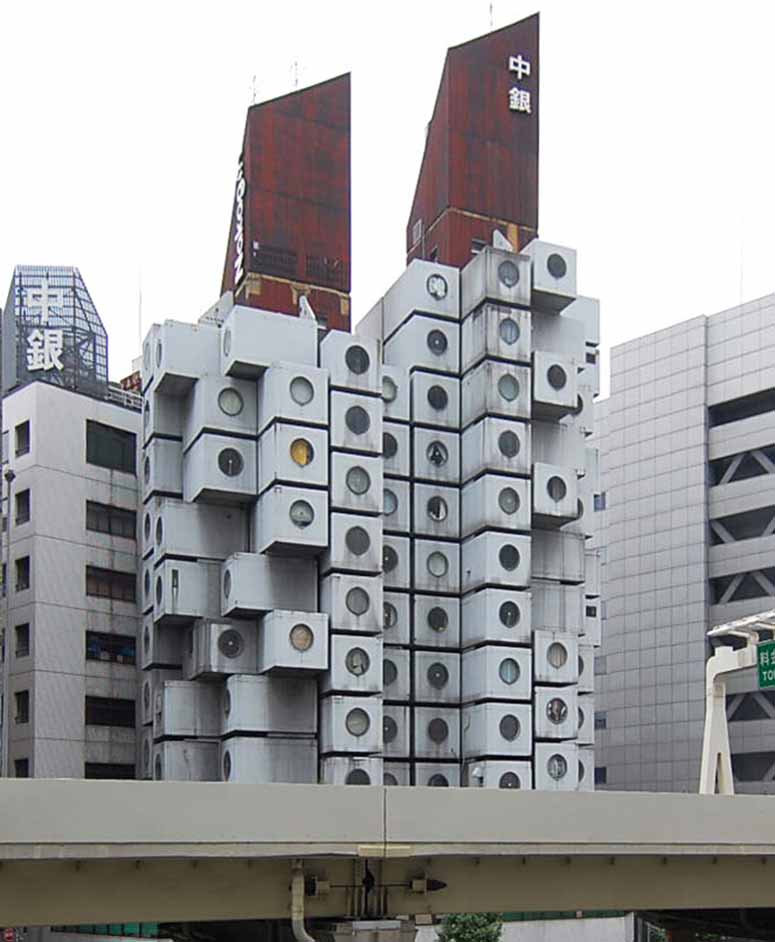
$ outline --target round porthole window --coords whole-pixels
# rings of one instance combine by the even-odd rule
[[[442,578],[447,574],[449,566],[447,557],[439,551],[434,551],[427,557],[427,568],[429,573],[436,578]]]
[[[510,487],[506,487],[500,490],[498,497],[498,503],[501,510],[506,514],[511,515],[518,511],[520,504],[520,499],[516,491]]]
[[[348,672],[355,676],[362,676],[367,672],[370,666],[370,659],[366,651],[358,646],[348,651],[345,658],[345,665]]]
[[[441,275],[436,273],[430,275],[426,282],[426,288],[430,296],[438,301],[442,300],[447,296],[448,290],[448,285],[446,279]]]
[[[396,511],[398,507],[398,499],[396,495],[392,490],[385,488],[383,492],[383,511],[385,516],[392,516]]]
[[[150,652],[150,644],[151,640],[149,627],[146,625],[143,632],[143,644],[144,650],[146,654]]]
[[[223,351],[225,356],[227,357],[230,355],[232,335],[231,330],[227,328],[224,332],[223,341]]]
[[[370,777],[366,771],[362,769],[352,769],[347,775],[345,779],[345,784],[352,785],[370,785],[371,781]]]
[[[448,512],[448,507],[446,502],[442,497],[435,495],[430,498],[427,503],[426,508],[427,513],[431,520],[438,522],[442,522],[447,518]]]
[[[555,475],[550,477],[547,483],[547,490],[550,497],[553,501],[558,502],[564,499],[567,493],[567,487],[563,479]]]
[[[151,361],[151,354],[150,347],[148,343],[144,344],[143,357],[143,365],[145,370],[147,371],[150,369]]]
[[[428,780],[428,786],[435,787],[449,787],[449,781],[444,775],[439,773],[434,773]]]
[[[385,629],[392,629],[398,624],[398,613],[396,608],[391,602],[383,602],[383,620]]]
[[[427,671],[427,679],[430,686],[435,689],[443,689],[447,684],[449,680],[449,673],[447,667],[439,661],[430,665]]]
[[[446,630],[448,626],[448,615],[445,609],[437,606],[429,609],[427,616],[427,621],[430,628],[437,632],[442,632]]]
[[[585,663],[583,657],[579,655],[577,665],[578,663],[578,672],[580,677],[582,676],[585,670]]]
[[[150,682],[148,682],[144,685],[143,692],[143,704],[146,711],[150,710],[151,700],[151,695]]]
[[[516,434],[510,430],[506,430],[501,432],[498,438],[498,448],[502,455],[507,458],[512,458],[516,456],[520,449],[520,443]]]
[[[163,770],[161,757],[157,755],[154,762],[154,776],[155,780],[159,781],[163,779]]]
[[[511,402],[518,398],[520,390],[519,382],[512,374],[504,374],[498,379],[497,387],[499,395],[506,401]]]
[[[568,708],[565,701],[555,696],[548,703],[546,709],[546,713],[549,720],[555,725],[560,725],[567,719],[568,713]]]
[[[367,713],[361,708],[354,708],[348,712],[345,721],[345,725],[348,732],[355,737],[361,737],[370,729],[370,719]]]
[[[312,630],[306,625],[300,623],[292,627],[289,636],[289,641],[294,650],[301,652],[306,652],[312,647],[314,640],[314,636]]]
[[[369,369],[370,363],[370,358],[368,353],[361,345],[353,345],[348,348],[345,354],[345,361],[347,366],[350,371],[358,375],[364,374]]]
[[[519,777],[514,772],[506,772],[499,778],[499,788],[504,789],[520,789],[521,785]]]
[[[146,570],[144,577],[143,583],[144,589],[144,595],[147,599],[150,597],[151,585],[151,577],[150,572]]]
[[[446,352],[448,345],[448,341],[446,335],[438,329],[434,329],[429,332],[427,336],[427,346],[431,353],[437,356],[441,356]]]
[[[298,376],[292,379],[289,386],[289,390],[291,398],[297,405],[304,406],[310,403],[314,397],[314,389],[312,384],[306,377]]]
[[[244,467],[244,462],[241,454],[235,448],[226,448],[221,450],[218,456],[218,467],[223,474],[230,477],[238,476],[242,471]]]
[[[511,628],[515,627],[519,622],[521,617],[519,607],[514,602],[508,601],[501,604],[499,608],[499,618],[504,627]]]
[[[163,583],[162,578],[160,575],[156,580],[155,592],[156,604],[160,606],[162,604],[163,596]]]
[[[144,537],[147,542],[151,538],[151,534],[152,523],[150,514],[146,513],[144,519]]]
[[[550,777],[557,782],[566,776],[568,768],[567,761],[562,755],[555,753],[547,760],[547,771]]]
[[[567,374],[563,367],[558,364],[554,364],[547,370],[547,380],[552,388],[559,391],[564,388],[567,383]]]
[[[398,391],[395,381],[390,377],[384,375],[382,383],[382,400],[389,403],[394,401],[397,397]]]
[[[437,411],[442,411],[448,406],[448,395],[445,389],[438,385],[432,385],[427,392],[427,399],[430,406]]]
[[[397,669],[395,663],[389,659],[383,659],[383,685],[386,687],[390,686],[397,680]]]
[[[289,450],[290,455],[294,463],[300,467],[306,467],[314,460],[314,450],[312,444],[307,440],[303,438],[297,438],[292,441]]]
[[[232,707],[232,700],[230,691],[227,689],[224,694],[224,699],[223,703],[224,713],[227,717],[230,715]]]
[[[578,727],[581,728],[583,727],[585,720],[585,716],[582,708],[578,706],[577,711],[577,717]]]
[[[397,454],[398,448],[397,440],[391,433],[385,432],[383,435],[383,456],[388,459],[393,458]]]
[[[289,516],[292,523],[299,528],[305,528],[313,522],[315,515],[313,507],[307,501],[301,500],[296,500],[291,505],[289,509]]]
[[[163,519],[159,517],[156,524],[155,533],[156,544],[161,545],[163,541]]]
[[[504,260],[498,267],[498,278],[505,287],[512,288],[519,282],[520,275],[518,266],[512,260]]]
[[[150,403],[146,400],[144,404],[143,411],[143,421],[144,429],[148,430],[147,429],[150,421]]]
[[[223,777],[225,781],[229,781],[231,776],[232,766],[230,753],[228,750],[224,753],[223,760]]]
[[[362,527],[356,526],[351,528],[346,532],[345,539],[345,543],[348,550],[355,556],[362,556],[369,550],[371,543],[369,535],[367,531]]]
[[[392,572],[397,566],[399,562],[397,552],[392,546],[387,545],[383,547],[383,571],[387,573]]]
[[[386,743],[390,743],[394,741],[398,734],[398,726],[394,718],[390,716],[384,716],[383,721],[383,741]]]
[[[163,346],[161,341],[158,341],[156,347],[156,363],[157,367],[161,367],[163,356]]]
[[[359,496],[365,494],[369,489],[371,484],[371,480],[367,471],[362,466],[354,466],[349,468],[346,474],[346,485],[350,492]]]
[[[507,714],[502,717],[499,724],[499,730],[502,737],[506,740],[510,742],[514,741],[519,736],[521,729],[521,725],[518,718],[512,714]]]
[[[428,725],[428,735],[432,742],[439,744],[445,741],[449,735],[449,729],[446,721],[436,716]]]
[[[556,252],[549,255],[547,262],[547,269],[550,275],[556,279],[561,279],[567,274],[567,264],[564,258]]]
[[[521,560],[520,554],[516,547],[511,544],[504,544],[499,551],[499,561],[502,567],[508,571],[513,571],[517,569]]]
[[[398,780],[395,775],[389,772],[383,772],[383,786],[398,786]]]
[[[360,616],[366,613],[370,607],[370,598],[367,592],[362,588],[357,586],[350,589],[347,593],[345,599],[345,603],[348,610],[356,616]]]
[[[508,345],[512,345],[518,341],[520,334],[520,330],[518,324],[514,319],[507,317],[502,320],[499,324],[498,329],[499,336],[502,342]]]
[[[560,669],[567,663],[568,657],[568,652],[565,646],[559,642],[552,642],[547,649],[547,658],[549,665],[555,669]]]
[[[146,456],[144,460],[143,469],[144,482],[148,485],[150,481],[151,471],[150,458]]]
[[[228,387],[221,390],[218,396],[218,405],[222,412],[228,416],[233,417],[237,416],[243,411],[244,403],[242,396],[238,390],[232,387]]]
[[[220,633],[218,640],[218,648],[221,654],[226,657],[232,659],[237,657],[244,651],[244,641],[242,635],[237,631],[233,629],[228,629]]]
[[[346,411],[345,418],[345,422],[348,429],[354,434],[360,435],[366,433],[370,427],[370,419],[368,414],[365,409],[360,406],[352,406]]]
[[[518,681],[521,672],[518,663],[512,658],[506,658],[500,662],[498,672],[502,682],[510,686],[514,684]]]
[[[431,442],[427,447],[426,454],[428,460],[434,467],[442,467],[447,463],[449,455],[447,447],[441,442],[437,440]]]
[[[578,763],[578,778],[580,784],[585,776],[585,771],[583,763],[580,760]]]

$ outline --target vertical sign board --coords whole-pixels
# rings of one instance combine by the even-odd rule
[[[775,688],[775,641],[769,641],[758,644],[757,651],[759,689]]]

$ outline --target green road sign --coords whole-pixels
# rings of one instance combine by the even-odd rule
[[[758,668],[759,688],[775,688],[775,641],[769,641],[758,644]]]

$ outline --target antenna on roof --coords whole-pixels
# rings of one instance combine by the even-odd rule
[[[493,8],[493,0],[490,0],[489,7],[489,24],[491,31],[494,25]]]
[[[295,89],[298,89],[299,85],[299,63],[298,59],[295,59],[292,64],[290,69],[293,79],[293,84]]]
[[[255,73],[252,77],[252,91],[251,104],[255,105],[256,101],[256,97],[257,85],[256,76]]]

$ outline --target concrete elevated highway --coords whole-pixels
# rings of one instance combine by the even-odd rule
[[[630,909],[640,910],[749,908],[772,907],[775,896],[775,803],[768,797],[625,793],[559,793],[458,789],[26,780],[0,780],[0,924],[8,926],[145,921],[162,922],[288,918],[293,861],[302,861],[306,882],[307,917],[369,917],[475,911]]]

